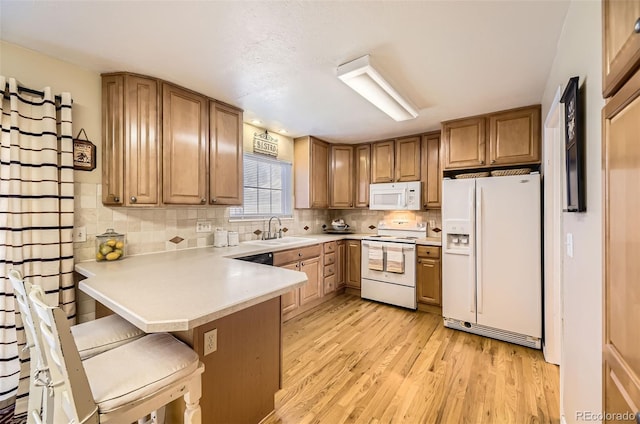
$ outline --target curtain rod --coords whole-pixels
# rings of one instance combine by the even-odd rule
[[[18,91],[27,92],[27,93],[42,97],[43,97],[45,92],[32,89],[18,85]],[[8,99],[7,91],[8,93],[9,88],[9,84],[7,83],[6,82],[5,87],[4,97]],[[54,97],[56,101],[61,101],[61,96],[59,95],[55,95]]]

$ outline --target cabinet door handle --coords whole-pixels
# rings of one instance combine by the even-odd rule
[[[418,263],[421,264],[422,263],[422,259],[418,259]]]
[[[495,164],[496,162],[495,158],[494,160],[491,160],[491,164]]]
[[[484,164],[485,162],[486,161],[482,160],[481,159],[480,164]]]
[[[350,203],[350,207],[353,207],[353,203]]]
[[[302,263],[299,265],[304,266],[304,262],[300,262]]]
[[[217,202],[217,198],[213,197],[215,198],[211,198],[211,203],[216,203]]]
[[[130,199],[131,203],[135,203],[137,202],[137,198],[135,196],[131,196]]]
[[[113,200],[115,201],[113,202],[118,202],[118,203],[120,202],[120,198],[118,196],[114,196]]]
[[[298,254],[298,257],[302,257],[303,255],[302,251],[301,253],[300,251]]]
[[[635,23],[634,28],[634,32],[636,33],[640,33],[640,18],[638,18],[638,19]]]
[[[206,203],[206,198],[201,198],[200,203],[202,204]]]

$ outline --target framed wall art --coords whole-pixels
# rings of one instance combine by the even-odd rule
[[[583,114],[579,86],[579,77],[571,77],[560,100],[565,105],[565,143],[566,153],[566,191],[567,205],[566,212],[586,212],[585,185],[584,171],[585,169],[583,122],[582,123]]]
[[[88,138],[84,129],[81,129],[77,137],[73,141],[73,164],[75,170],[81,170],[90,171],[96,168],[96,147]],[[84,140],[80,138],[83,133],[85,138]]]

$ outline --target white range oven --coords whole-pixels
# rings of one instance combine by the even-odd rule
[[[361,244],[361,298],[367,299],[412,309],[417,309],[416,294],[416,239],[426,237],[426,224],[411,221],[396,221],[392,222],[380,222],[377,235],[363,237]]]

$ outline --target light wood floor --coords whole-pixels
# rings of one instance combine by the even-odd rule
[[[419,423],[559,423],[559,367],[544,362],[542,352],[445,328],[439,316],[421,312],[414,312],[362,300],[355,296],[342,295],[284,324],[283,329],[283,389],[276,394],[276,411],[265,423]]]

